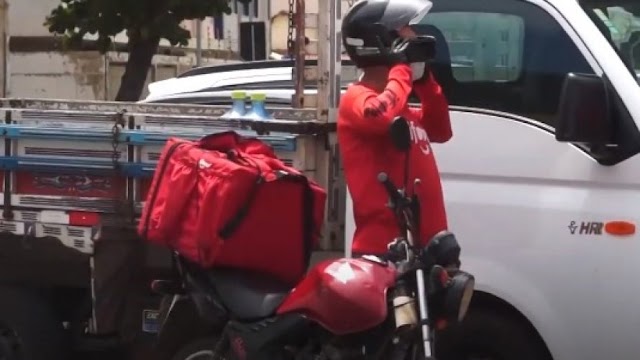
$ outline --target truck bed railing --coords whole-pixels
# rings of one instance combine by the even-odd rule
[[[0,170],[4,182],[3,205],[5,212],[10,208],[94,211],[117,214],[125,207],[139,212],[164,143],[171,137],[195,140],[209,134],[233,130],[244,136],[254,136],[268,143],[284,161],[307,173],[315,171],[313,138],[335,131],[335,125],[317,122],[315,109],[269,108],[275,119],[266,121],[239,119],[219,119],[230,107],[222,106],[124,103],[38,99],[0,99],[0,145],[4,145],[4,152],[0,154]]]
[[[230,106],[210,105],[166,104],[138,103],[99,101],[63,100],[51,99],[17,98],[0,98],[0,107],[8,109],[37,110],[93,113],[117,113],[121,112],[157,115],[171,115],[204,116],[218,118],[228,110]],[[308,122],[315,122],[317,118],[315,109],[294,109],[286,107],[270,107],[269,110],[275,119]]]

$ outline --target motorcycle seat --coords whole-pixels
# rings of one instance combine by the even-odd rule
[[[208,277],[213,285],[218,296],[223,304],[236,319],[246,321],[266,318],[274,314],[278,307],[293,288],[276,280],[263,274],[250,271],[231,269],[216,269],[208,271]]]

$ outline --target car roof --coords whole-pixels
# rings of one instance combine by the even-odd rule
[[[149,84],[149,94],[145,100],[156,99],[179,93],[188,93],[201,91],[209,89],[241,85],[255,83],[265,83],[292,80],[292,68],[281,67],[280,68],[258,69],[239,70],[233,71],[214,73],[191,76],[186,78],[173,78],[156,82]]]
[[[293,61],[274,60],[273,61],[251,62],[239,64],[220,65],[193,69],[176,77],[151,83],[148,87],[149,94],[142,102],[157,102],[183,94],[229,90],[246,90],[257,89],[266,90],[287,89],[292,90],[294,85],[293,80]],[[305,83],[305,88],[313,88],[317,86],[315,82]],[[318,61],[308,60],[304,65],[311,66]],[[352,79],[345,78],[342,85],[346,86]],[[347,61],[343,61],[344,65],[353,67],[353,64]]]
[[[220,105],[225,105],[231,103],[231,95],[234,90],[230,89],[217,90],[194,92],[172,94],[156,98],[142,100],[141,103],[184,103],[197,104]],[[293,89],[274,89],[266,87],[264,88],[257,88],[248,90],[242,89],[247,95],[247,100],[254,93],[261,93],[266,95],[268,103],[272,105],[277,104],[290,105],[292,101],[292,97],[295,92]],[[318,91],[314,89],[306,89],[304,94],[314,94]]]
[[[289,67],[291,68],[295,66],[295,61],[291,59],[285,59],[281,60],[262,60],[246,62],[240,62],[220,64],[197,67],[188,70],[176,76],[180,78],[211,73],[222,72],[251,69],[264,69],[278,67]],[[305,66],[317,66],[317,59],[305,59]],[[344,66],[353,66],[354,64],[351,60],[343,59],[342,64]]]

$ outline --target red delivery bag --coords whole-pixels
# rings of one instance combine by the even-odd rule
[[[170,138],[162,151],[138,226],[138,233],[144,240],[172,248],[185,258],[203,267],[229,267],[260,271],[292,284],[300,280],[306,271],[313,248],[317,245],[324,217],[326,192],[313,181],[278,159],[272,149],[259,139],[242,137],[234,132],[224,132],[207,136],[198,141],[192,141]]]

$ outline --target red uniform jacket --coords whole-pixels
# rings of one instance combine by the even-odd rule
[[[412,142],[410,152],[409,181],[420,177],[421,183],[416,189],[421,205],[421,226],[420,243],[424,245],[439,231],[448,229],[439,174],[430,142],[447,142],[452,135],[447,102],[440,87],[431,75],[424,83],[412,83],[411,67],[401,64],[390,69],[387,87],[381,94],[361,83],[352,84],[341,98],[338,117],[338,138],[348,188],[353,200],[356,229],[352,249],[353,253],[385,254],[388,243],[400,234],[392,211],[386,206],[388,196],[383,186],[377,181],[377,175],[384,170],[396,186],[402,186],[405,155],[393,147],[389,135],[389,125],[396,116],[402,115],[410,122]],[[408,100],[413,85],[421,102],[421,108],[408,108]]]

